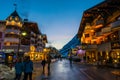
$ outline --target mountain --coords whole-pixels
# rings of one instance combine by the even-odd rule
[[[65,57],[67,56],[69,51],[71,48],[75,48],[76,46],[81,44],[80,40],[79,39],[77,34],[72,38],[73,39],[69,41],[60,51],[61,55]]]

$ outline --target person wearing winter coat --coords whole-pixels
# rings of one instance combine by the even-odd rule
[[[21,58],[18,58],[15,64],[15,76],[14,80],[20,80],[21,79],[22,71],[23,73],[23,68],[24,66],[22,61]]]
[[[45,67],[46,63],[47,63],[45,59],[43,59],[41,63],[43,68],[43,75],[45,72]]]
[[[48,69],[48,74],[50,74],[50,67],[52,56],[51,58],[50,54],[48,54],[47,57]]]
[[[32,80],[32,76],[33,68],[33,63],[30,59],[30,56],[27,56],[25,61],[24,62],[24,79],[22,80],[28,80],[29,77],[29,80]]]

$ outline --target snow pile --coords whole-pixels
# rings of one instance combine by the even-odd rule
[[[0,80],[13,80],[15,76],[15,69],[14,68],[10,69],[11,68],[5,65],[1,64],[0,65]]]

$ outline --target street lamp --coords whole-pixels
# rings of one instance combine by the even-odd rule
[[[26,36],[28,34],[26,32],[22,32],[21,35]]]
[[[28,34],[25,32],[20,32],[19,38],[18,49],[16,55],[16,57],[18,57],[21,44],[21,40],[22,36],[26,36]]]

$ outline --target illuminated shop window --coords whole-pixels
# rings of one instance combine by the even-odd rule
[[[10,42],[6,42],[6,46],[10,46]]]
[[[18,21],[20,19],[17,17],[15,17],[15,21]]]

